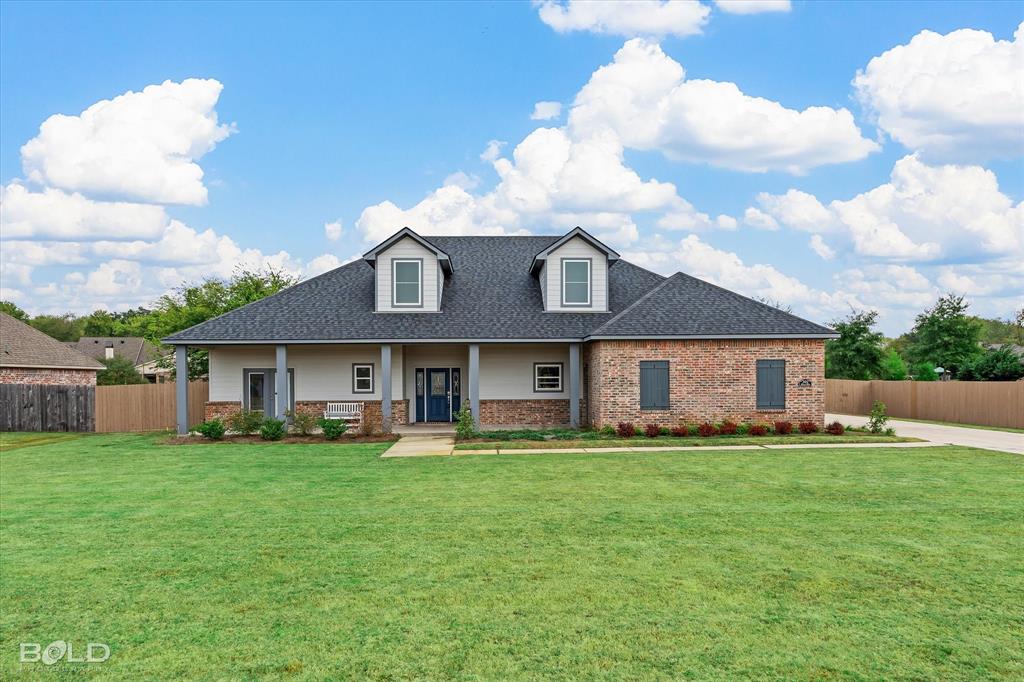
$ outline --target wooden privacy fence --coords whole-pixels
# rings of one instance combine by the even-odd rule
[[[145,384],[96,387],[96,410],[95,431],[102,432],[150,431],[176,428],[176,385],[172,382],[161,384]],[[193,381],[189,383],[188,408],[188,425],[193,426],[204,421],[204,410],[209,394],[208,382]]]
[[[826,411],[832,413],[865,415],[869,413],[873,402],[877,400],[884,403],[890,416],[1024,429],[1024,381],[1008,382],[966,382],[956,381],[930,382],[873,380],[867,381],[827,379],[825,383]]]
[[[0,384],[0,431],[93,431],[95,422],[96,392],[94,386],[76,385],[8,384]]]

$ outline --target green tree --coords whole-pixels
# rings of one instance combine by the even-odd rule
[[[976,319],[966,314],[969,305],[962,296],[947,294],[939,299],[933,307],[917,316],[907,349],[908,358],[914,363],[929,362],[942,367],[955,377],[964,365],[982,353],[980,345],[981,326]]]
[[[905,380],[908,374],[908,369],[906,364],[900,355],[894,350],[890,348],[885,353],[882,359],[879,375],[880,379],[891,380]]]
[[[28,320],[31,326],[59,341],[77,341],[82,335],[82,326],[78,318],[70,313],[62,315],[39,315]]]
[[[909,371],[911,376],[918,381],[938,381],[938,376],[935,370],[935,365],[928,362],[919,362],[911,366]]]
[[[883,347],[884,338],[882,334],[872,330],[879,314],[875,311],[852,311],[847,318],[832,322],[831,326],[840,334],[840,338],[827,341],[825,349],[825,361],[826,377],[866,380],[878,376],[882,369]]]
[[[146,380],[137,370],[130,360],[122,356],[115,355],[114,357],[101,360],[106,368],[97,373],[97,385],[146,384]]]
[[[271,269],[260,271],[252,271],[240,269],[227,281],[211,278],[195,285],[184,285],[170,294],[162,296],[151,311],[136,315],[123,322],[124,333],[143,337],[159,345],[164,337],[278,292],[299,281],[282,272]],[[203,350],[189,350],[188,365],[190,379],[200,378],[208,373],[208,353]],[[162,359],[161,364],[173,367],[173,357]]]
[[[27,322],[29,318],[28,314],[22,309],[12,302],[5,300],[0,300],[0,311],[9,315],[19,320]]]
[[[960,369],[957,379],[979,381],[1015,381],[1024,376],[1024,361],[1011,351],[1010,347],[1004,346],[997,349],[992,349],[968,362]]]

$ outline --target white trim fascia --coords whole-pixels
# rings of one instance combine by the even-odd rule
[[[38,365],[18,364],[0,363],[0,368],[9,369],[47,369],[70,370],[92,371],[97,372],[107,369],[103,366],[97,367],[69,366],[57,365]]]

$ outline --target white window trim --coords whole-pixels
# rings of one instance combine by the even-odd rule
[[[370,363],[354,363],[352,366],[352,389],[353,393],[358,393],[362,394],[367,393],[372,394],[374,391],[375,375],[374,364]],[[370,383],[369,389],[358,389],[358,378],[357,371],[363,368],[368,368],[370,373],[369,379]],[[364,379],[366,377],[360,377]]]
[[[541,393],[554,393],[563,391],[563,378],[564,370],[563,363],[557,362],[549,363],[534,363],[534,392]],[[543,367],[557,367],[559,371],[558,374],[558,384],[557,388],[547,387],[541,387],[539,383],[539,369]]]
[[[423,263],[422,259],[396,258],[391,260],[392,274],[392,306],[398,308],[409,307],[411,308],[423,306]],[[418,297],[416,303],[397,303],[397,265],[403,263],[411,263],[417,266],[418,275],[417,279],[418,293]],[[402,282],[406,284],[409,282]]]
[[[564,307],[590,307],[592,304],[592,261],[588,258],[563,258],[561,261],[561,305]],[[587,297],[585,302],[568,302],[566,296],[566,263],[584,263],[587,267]],[[581,283],[579,282],[572,282],[575,284]]]

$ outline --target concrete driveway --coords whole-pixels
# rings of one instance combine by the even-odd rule
[[[895,429],[898,435],[923,439],[933,442],[959,445],[1020,454],[1024,454],[1024,434],[990,430],[906,421],[891,418],[888,425]],[[826,423],[837,420],[846,425],[862,426],[868,422],[867,416],[832,414],[826,414]]]

